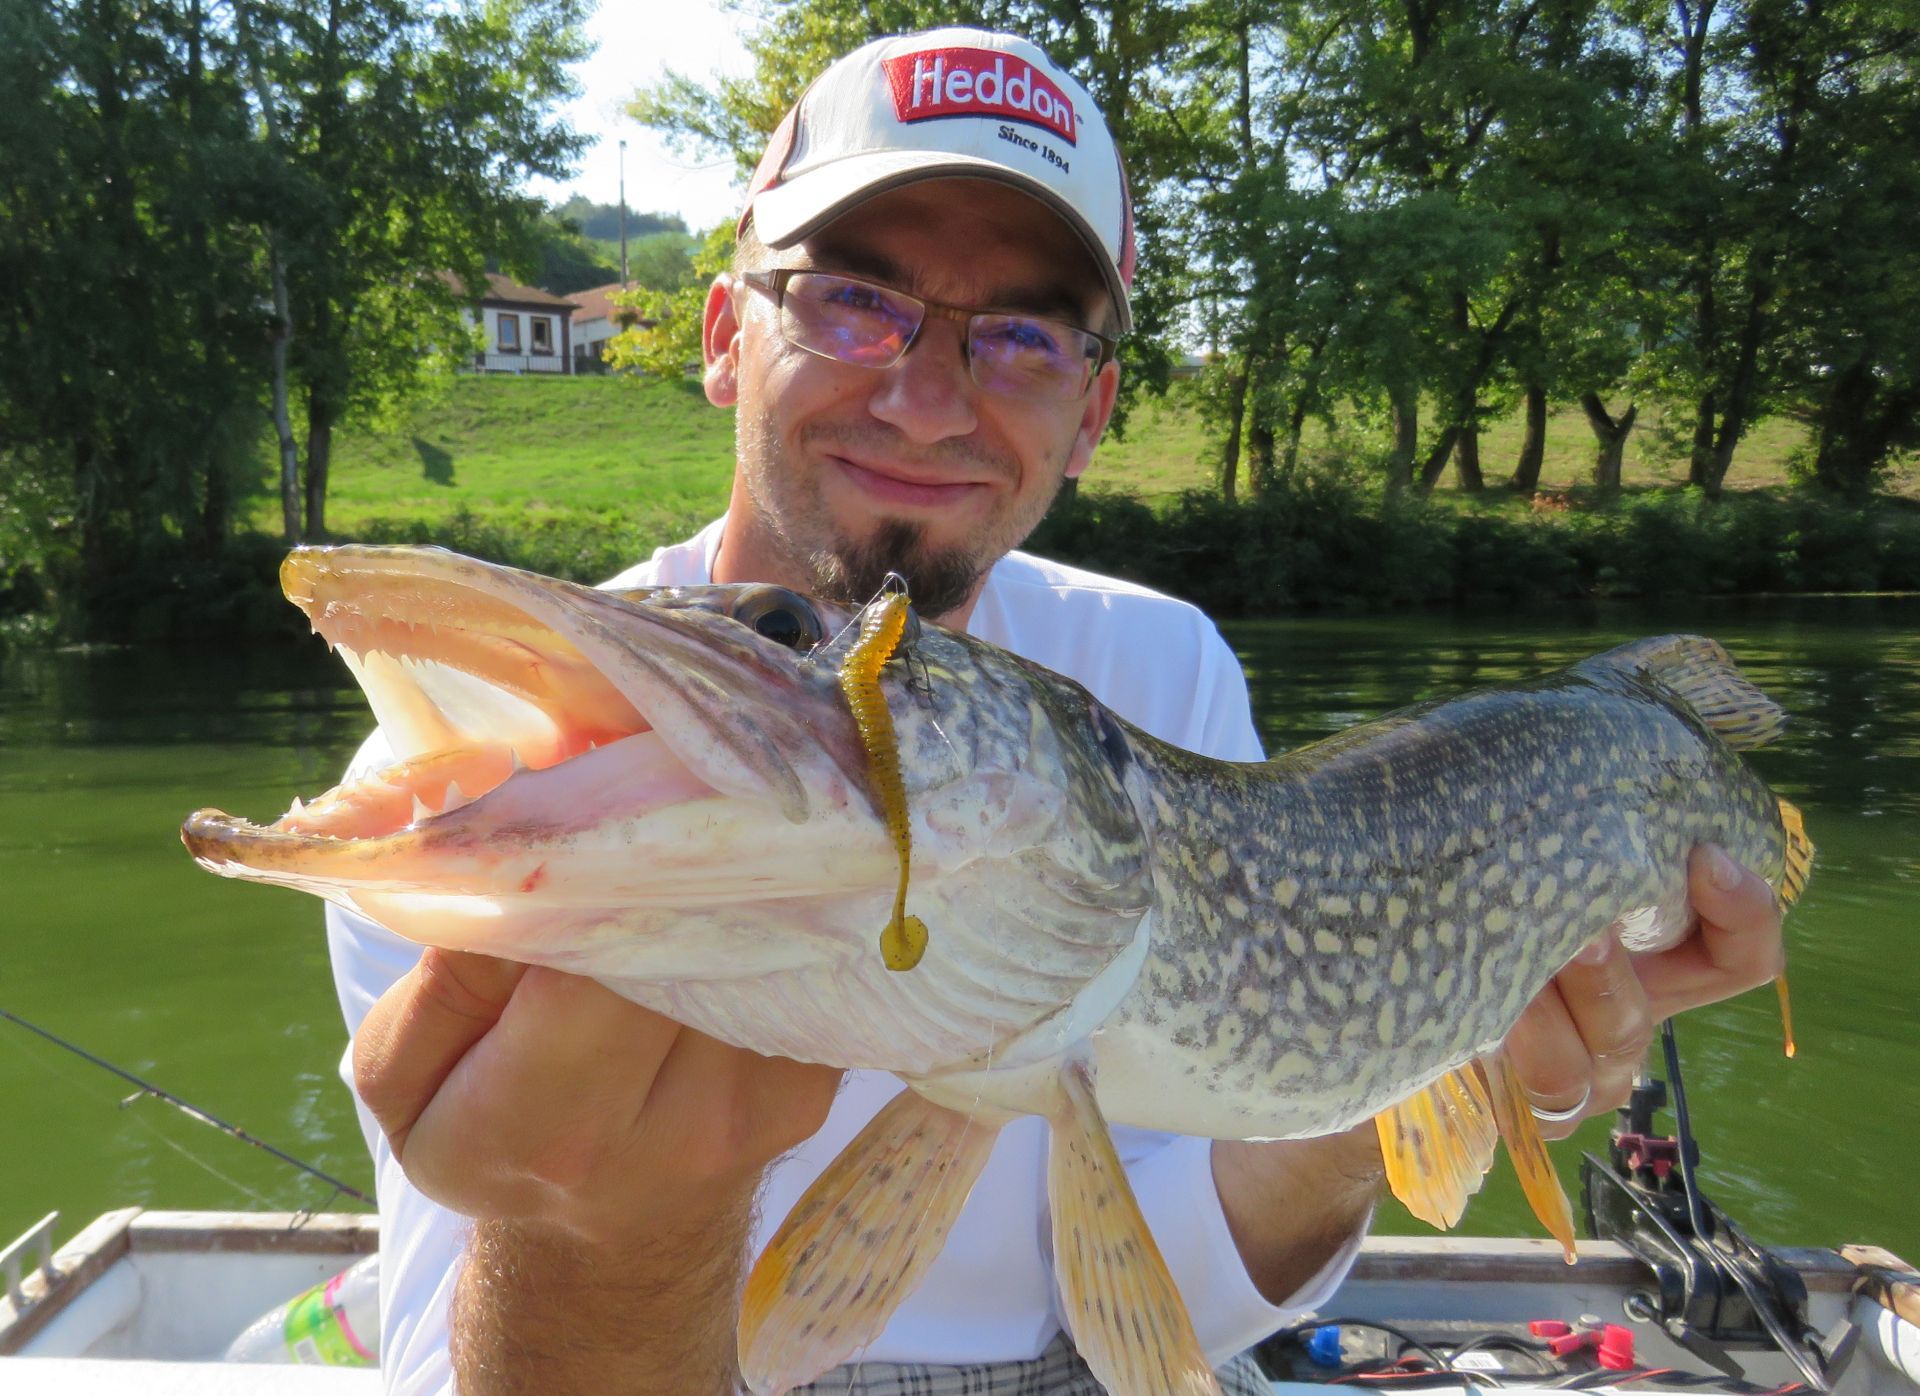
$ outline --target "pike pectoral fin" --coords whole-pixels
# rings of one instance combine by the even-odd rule
[[[1478,1191],[1492,1162],[1498,1136],[1485,1079],[1471,1066],[1457,1069],[1375,1117],[1390,1189],[1414,1216],[1444,1230],[1457,1224],[1468,1198]]]
[[[900,1302],[915,1288],[940,1250],[999,1134],[1000,1123],[944,1108],[908,1089],[890,1101],[842,1151],[801,1198],[757,1261],[744,1291],[738,1341],[741,1375],[756,1396],[772,1396],[813,1379],[875,1340]]]
[[[1560,1182],[1518,1077],[1502,1049],[1483,1059],[1494,1117],[1505,1140],[1524,1194],[1541,1222],[1562,1247],[1569,1265],[1576,1262],[1574,1230],[1570,1204]]]
[[[1056,1273],[1074,1341],[1093,1373],[1113,1396],[1220,1396],[1220,1388],[1194,1334],[1185,1305],[1131,1191],[1084,1067],[1073,1063],[1062,1069],[1060,1098],[1052,1115],[1048,1181]]]

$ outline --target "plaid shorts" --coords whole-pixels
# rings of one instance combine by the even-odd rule
[[[1104,1396],[1104,1390],[1062,1333],[1036,1359],[960,1366],[866,1362],[836,1368],[807,1385],[794,1388],[794,1396]],[[1232,1359],[1216,1373],[1226,1396],[1271,1396],[1274,1387],[1248,1352]]]

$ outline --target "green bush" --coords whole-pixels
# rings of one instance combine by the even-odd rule
[[[1202,490],[1149,503],[1129,493],[1090,490],[1063,497],[1026,545],[1029,550],[1161,588],[1223,617],[1331,609],[1363,610],[1493,600],[1515,605],[1602,596],[1813,591],[1920,590],[1920,510],[1887,502],[1868,510],[1805,491],[1727,496],[1716,502],[1677,488],[1633,495],[1610,504],[1580,497],[1538,510],[1495,491],[1471,501],[1387,497],[1366,482],[1333,471],[1302,472],[1237,505]],[[0,643],[24,643],[53,636],[120,642],[203,641],[300,634],[302,618],[279,598],[277,571],[285,546],[269,535],[246,533],[211,560],[166,537],[131,549],[113,575],[87,583],[19,564],[0,578]],[[380,517],[356,529],[358,542],[430,544],[586,584],[602,581],[705,522],[691,513],[608,510],[481,515],[461,510],[439,521]]]
[[[1443,602],[1549,602],[1599,596],[1920,589],[1920,511],[1888,507],[1873,512],[1807,492],[1727,496],[1715,502],[1688,490],[1661,490],[1619,501],[1535,512],[1509,496],[1494,494],[1458,507],[1414,498],[1394,499],[1339,475],[1309,475],[1280,483],[1252,500],[1229,506],[1216,494],[1190,491],[1152,508],[1134,496],[1085,490],[1059,503],[1027,545],[1030,550],[1156,586],[1224,616],[1333,608],[1374,609]]]

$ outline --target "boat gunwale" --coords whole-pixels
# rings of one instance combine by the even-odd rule
[[[134,1255],[205,1254],[277,1254],[362,1256],[378,1249],[378,1217],[370,1213],[178,1211],[129,1207],[101,1214],[54,1252],[51,1278],[38,1267],[21,1282],[25,1306],[17,1308],[8,1296],[0,1292],[0,1358],[12,1357],[123,1257]]]
[[[22,1283],[27,1305],[17,1311],[9,1298],[0,1293],[0,1358],[12,1356],[123,1256],[182,1254],[280,1254],[362,1256],[378,1251],[379,1217],[370,1213],[260,1212],[150,1210],[130,1206],[95,1218],[54,1254],[52,1280],[38,1269]],[[1390,1283],[1645,1287],[1651,1276],[1644,1262],[1616,1242],[1582,1240],[1577,1245],[1577,1264],[1568,1265],[1557,1242],[1522,1238],[1371,1236],[1364,1239],[1346,1283]],[[1845,1294],[1861,1280],[1862,1270],[1831,1248],[1781,1247],[1773,1252],[1800,1275],[1810,1293]]]

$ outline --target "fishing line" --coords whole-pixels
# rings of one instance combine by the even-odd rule
[[[866,603],[853,607],[853,614],[840,630],[800,658],[801,664],[812,664],[820,652],[831,649],[852,632],[859,628],[866,610],[878,602],[895,594],[910,596],[907,581],[901,573],[889,571],[883,580],[879,588]]]
[[[275,1210],[274,1202],[254,1189],[222,1172],[176,1141],[171,1139],[151,1121],[137,1114],[128,1116],[154,1139],[223,1183],[249,1198],[264,1210]],[[141,1098],[141,1093],[137,1092],[121,1103],[123,1107]]]
[[[136,1086],[139,1092],[169,1104],[190,1118],[261,1150],[327,1184],[338,1193],[371,1205],[373,1200],[355,1187],[227,1122],[130,1072],[1,1007],[0,1018],[14,1023],[62,1049]],[[123,1106],[139,1096],[135,1095],[122,1102]]]

